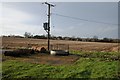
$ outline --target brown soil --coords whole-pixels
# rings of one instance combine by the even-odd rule
[[[63,56],[53,56],[48,54],[40,53],[39,54],[35,54],[30,56],[22,57],[15,57],[5,56],[3,55],[2,61],[11,60],[16,60],[26,62],[39,64],[43,64],[56,65],[70,64],[74,63],[75,62],[79,59],[79,56],[75,55]]]
[[[50,44],[68,44],[69,46],[69,50],[73,50],[86,51],[97,51],[108,52],[112,52],[110,51],[116,52],[118,51],[118,47],[119,47],[118,44],[119,43],[108,43],[92,42],[87,42],[75,41],[59,40],[50,40]],[[20,38],[2,38],[2,44],[1,48],[8,49],[24,48],[32,48],[40,50],[41,47],[43,47],[47,48],[47,39],[36,39]]]
[[[17,60],[26,62],[35,63],[46,64],[55,65],[70,64],[76,62],[76,59],[77,61],[80,57],[76,55],[62,56],[54,56],[46,54],[42,54],[38,53],[39,54],[30,55],[32,56],[18,57],[14,57],[4,56],[3,54],[2,61],[9,60]],[[51,42],[49,43],[54,44],[68,44],[69,46],[69,50],[87,51],[89,52],[92,51],[97,51],[108,52],[112,52],[110,51],[116,52],[118,51],[118,47],[119,47],[118,44],[119,43],[108,43],[92,42],[87,42],[75,41],[59,40],[51,40]],[[1,48],[8,49],[24,48],[34,48],[40,50],[41,47],[43,47],[47,48],[47,39],[35,39],[19,38],[2,38],[2,43],[0,41],[0,44],[2,44]]]

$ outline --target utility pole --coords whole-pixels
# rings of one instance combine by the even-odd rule
[[[50,44],[50,16],[51,12],[50,14],[50,8],[55,6],[55,5],[45,2],[44,4],[48,5],[48,25],[47,23],[48,29],[47,28],[48,38],[48,50],[49,52]]]

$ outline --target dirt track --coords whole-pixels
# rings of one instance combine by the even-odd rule
[[[55,56],[44,54],[37,54],[34,56],[30,56],[32,57],[22,59],[22,61],[27,62],[36,63],[45,64],[58,65],[67,64],[71,64],[75,62],[79,59],[79,56],[72,55],[66,56]]]
[[[69,50],[73,50],[86,51],[96,51],[109,52],[113,51],[117,52],[118,50],[118,43],[107,43],[93,42],[88,42],[74,41],[60,40],[51,40],[51,42],[49,43],[54,44],[69,44]],[[47,48],[47,39],[33,39],[19,38],[2,38],[2,44],[1,48],[9,49],[22,48],[27,47],[29,48],[33,46],[36,46],[41,48],[43,46]]]

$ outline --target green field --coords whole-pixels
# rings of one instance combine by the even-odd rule
[[[119,64],[118,60],[113,59],[117,56],[118,56],[118,53],[114,53],[110,52],[108,53],[106,52],[102,53],[98,52],[88,53],[82,53],[75,51],[71,51],[76,54],[80,54],[82,56],[77,61],[72,64],[61,65],[57,66],[45,64],[36,64],[30,63],[14,60],[7,60],[2,62],[2,77],[3,79],[14,78],[38,78],[36,79],[43,78],[115,78],[119,77],[120,74],[117,73],[119,72],[118,65]],[[108,57],[103,57],[106,56]]]

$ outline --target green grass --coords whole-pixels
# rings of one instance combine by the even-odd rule
[[[70,51],[70,53],[80,55],[82,57],[96,58],[99,58],[105,60],[103,59],[114,60],[118,59],[119,56],[120,58],[120,56],[119,52],[88,52],[74,51]]]
[[[3,62],[2,65],[2,75],[3,79],[10,78],[115,78],[117,76],[118,64],[117,66],[118,62],[119,61],[101,61],[101,59],[99,58],[81,58],[73,64],[69,65],[53,66],[54,65],[40,64],[35,64],[23,62],[18,61],[14,60],[8,60]]]
[[[83,51],[85,52],[77,50],[75,51],[76,50],[71,50],[70,53],[74,54],[78,54],[82,55],[87,54],[91,54],[95,56],[110,55],[115,56],[116,56],[120,55],[119,52],[96,52],[98,51],[94,52],[87,52]]]

